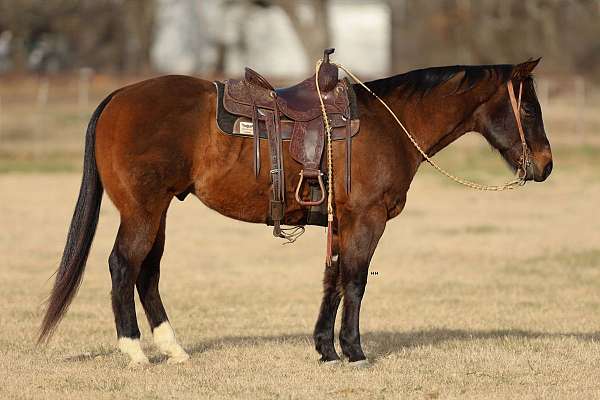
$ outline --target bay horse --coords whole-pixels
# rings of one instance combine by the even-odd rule
[[[149,360],[141,349],[133,294],[136,287],[151,328],[155,344],[174,364],[190,358],[177,341],[159,294],[160,263],[164,248],[167,211],[174,196],[182,200],[191,193],[210,208],[228,217],[247,222],[262,223],[267,222],[270,194],[269,161],[263,157],[260,176],[254,177],[252,139],[223,135],[216,126],[217,91],[213,82],[186,76],[163,76],[121,88],[109,95],[93,113],[86,134],[83,177],[65,248],[40,331],[39,342],[47,341],[64,315],[80,284],[97,224],[104,189],[120,213],[120,226],[108,261],[112,282],[111,296],[119,349],[130,357],[132,365],[147,364]],[[371,258],[388,221],[400,214],[404,207],[411,182],[424,159],[382,106],[366,89],[354,84],[361,125],[353,145],[353,186],[349,195],[344,189],[343,179],[334,180],[334,205],[333,264],[325,268],[322,301],[313,336],[320,361],[333,362],[341,360],[334,346],[334,326],[339,303],[343,303],[339,337],[342,354],[352,363],[367,362],[360,341],[359,316]],[[369,82],[366,86],[387,103],[428,155],[434,155],[467,132],[479,132],[515,171],[519,168],[522,145],[507,90],[508,81],[523,90],[520,112],[530,159],[524,174],[526,180],[545,181],[552,169],[552,152],[545,132],[540,105],[536,97],[532,72],[540,59],[513,65],[449,66],[423,69]],[[300,165],[288,161],[285,172],[287,198],[293,198]],[[294,202],[287,202],[284,223],[297,225],[307,211]],[[344,143],[333,142],[333,169],[340,172],[344,167]],[[261,140],[262,152],[267,152],[267,143]],[[288,149],[284,146],[284,158],[289,159]]]

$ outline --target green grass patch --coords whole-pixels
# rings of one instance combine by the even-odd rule
[[[0,158],[0,173],[12,173],[16,172],[23,173],[47,173],[70,172],[80,172],[82,168],[81,164],[81,160],[75,157],[61,156],[40,156],[40,157],[28,159],[26,158]]]
[[[477,235],[482,234],[486,234],[495,233],[500,231],[500,228],[494,225],[476,225],[472,226],[468,226],[464,229],[464,233]]]
[[[549,276],[560,276],[569,275],[570,280],[584,283],[595,284],[591,277],[597,276],[600,266],[600,249],[583,249],[585,250],[555,252],[508,263],[505,267],[505,271],[513,275],[524,277],[529,277],[538,276],[547,280]]]
[[[600,249],[585,249],[587,250],[573,251],[566,251],[529,258],[519,263],[534,266],[547,265],[556,265],[562,267],[573,269],[578,268],[591,268],[600,267]]]

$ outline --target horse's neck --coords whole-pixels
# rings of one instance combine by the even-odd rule
[[[487,101],[497,89],[496,85],[489,83],[485,85],[481,84],[476,88],[461,93],[448,96],[443,96],[433,93],[421,97],[417,95],[408,97],[400,96],[394,103],[392,109],[400,118],[409,132],[413,136],[424,152],[431,156],[446,147],[466,133],[474,130],[475,124],[473,114],[477,108]],[[399,134],[406,135],[399,126]],[[418,158],[420,157],[416,149],[414,149]]]

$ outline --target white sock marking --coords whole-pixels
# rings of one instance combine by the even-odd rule
[[[178,343],[173,330],[169,322],[165,321],[153,330],[153,334],[154,342],[161,352],[167,355],[175,360],[180,362],[189,359],[189,355],[185,351]]]
[[[148,364],[149,360],[143,352],[139,339],[135,339],[123,337],[118,339],[118,347],[121,351],[129,356],[131,360],[132,364]]]

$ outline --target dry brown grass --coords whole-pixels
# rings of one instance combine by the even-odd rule
[[[38,349],[34,342],[41,315],[40,304],[52,285],[48,279],[59,261],[79,184],[79,172],[49,174],[34,171],[79,170],[83,133],[89,112],[81,114],[75,106],[73,89],[66,88],[42,116],[46,130],[30,132],[39,122],[28,98],[31,88],[2,84],[0,90],[5,110],[0,139],[0,171],[13,171],[0,175],[0,289],[0,398],[405,398],[600,398],[600,240],[598,206],[600,198],[598,134],[599,114],[589,114],[587,140],[569,135],[574,113],[567,102],[543,110],[555,153],[555,171],[548,183],[528,185],[524,190],[501,194],[473,192],[453,185],[424,167],[412,187],[405,212],[389,224],[370,268],[380,274],[370,277],[362,314],[363,343],[372,366],[363,370],[319,366],[310,335],[319,307],[324,254],[324,230],[312,227],[295,245],[281,246],[266,227],[227,220],[204,207],[195,199],[174,203],[170,211],[161,286],[164,299],[176,332],[193,359],[186,365],[169,367],[150,344],[148,328],[139,304],[138,311],[144,345],[154,365],[144,370],[128,370],[126,357],[116,352],[107,260],[118,224],[118,214],[106,198],[83,286],[52,344]],[[490,182],[499,181],[508,174],[501,162],[481,145],[481,139],[470,138],[441,153],[441,163],[452,171]],[[94,99],[119,84],[112,81],[96,83]]]
[[[483,194],[452,186],[430,172],[421,173],[414,183],[405,212],[389,224],[371,267],[380,274],[370,277],[362,315],[363,343],[372,366],[357,371],[345,364],[335,367],[319,366],[310,335],[319,305],[324,251],[324,230],[312,227],[295,245],[281,246],[266,227],[231,221],[203,207],[195,198],[173,204],[168,221],[167,248],[163,264],[162,293],[175,328],[185,348],[192,353],[192,361],[182,366],[167,366],[150,343],[147,325],[138,303],[144,344],[154,365],[144,370],[128,370],[126,358],[116,351],[109,296],[110,280],[106,262],[118,223],[118,214],[106,200],[83,286],[52,344],[45,349],[33,346],[40,317],[40,303],[52,284],[47,280],[58,261],[78,187],[78,174],[0,174],[0,253],[4,256],[0,272],[3,300],[0,306],[0,398],[533,398],[587,398],[599,396],[600,341],[600,256],[597,207],[600,197],[597,165],[558,169],[548,183],[527,186],[525,190],[500,194]]]

